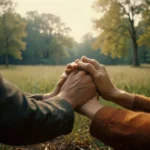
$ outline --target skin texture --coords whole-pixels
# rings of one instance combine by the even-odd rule
[[[63,73],[60,77],[60,78],[55,87],[53,91],[49,93],[43,95],[43,100],[54,97],[55,96],[59,94],[60,92],[60,90],[62,86],[65,82],[66,81],[69,74],[74,70],[78,68],[78,65],[74,62],[72,63],[67,65],[66,68],[67,71]]]
[[[103,108],[103,105],[100,104],[98,100],[99,99],[98,92],[95,96],[86,103],[83,105],[78,109],[77,110],[78,113],[87,117],[92,120],[93,120],[94,117],[97,112],[102,108]]]
[[[104,107],[103,106],[103,105],[100,104],[98,100],[99,100],[99,95],[97,92],[96,95],[84,104],[79,108],[76,110],[79,114],[86,116],[91,119],[93,119],[93,118],[97,112],[99,110]],[[72,63],[67,65],[65,72],[65,73],[69,75],[70,73],[77,69],[78,65],[77,64],[80,60],[77,59],[76,61]]]
[[[93,76],[94,80],[99,92],[103,99],[104,98],[106,100],[112,100],[112,99],[114,95],[117,91],[118,90],[112,83],[107,73],[105,66],[98,63],[96,60],[90,59],[86,57],[82,57],[81,61],[78,62],[78,67],[89,73]]]
[[[103,105],[98,102],[99,97],[96,95],[87,100],[87,98],[85,99],[81,99],[80,103],[79,104],[77,99],[80,99],[80,95],[82,95],[82,90],[80,89],[85,89],[84,87],[85,85],[82,86],[81,81],[84,78],[81,76],[87,75],[87,73],[91,75],[93,78],[98,90],[98,93],[106,100],[110,100],[126,108],[131,108],[133,104],[133,95],[121,90],[117,89],[112,83],[110,79],[104,66],[100,64],[96,61],[95,60],[84,57],[82,57],[81,60],[77,60],[74,62],[70,64],[68,64],[65,71],[56,85],[55,89],[50,93],[43,96],[43,100],[57,95],[64,98],[65,99],[71,104],[73,108],[78,108],[76,111],[79,113],[88,117],[92,120],[97,111],[104,107],[103,106]],[[76,91],[76,95],[74,99],[71,95]],[[67,83],[67,84],[63,86],[68,77],[69,79]],[[75,87],[78,87],[78,91],[77,89],[73,91],[73,90],[70,89],[75,89]],[[86,72],[80,71],[79,70],[80,67],[80,70],[84,70]],[[60,95],[60,90],[63,91]],[[72,76],[76,74],[76,76]],[[85,83],[87,82],[85,79]],[[82,106],[79,108],[77,107]],[[73,79],[75,80],[70,80]]]
[[[91,119],[93,118],[95,114],[99,109],[103,107],[98,101],[99,97],[97,92],[97,94],[85,104],[81,106],[81,107],[76,110],[79,113],[90,118]],[[72,63],[67,65],[65,73],[62,74],[59,81],[57,83],[54,89],[51,93],[45,94],[43,96],[43,100],[54,97],[55,96],[59,94],[60,92],[60,90],[62,86],[65,82],[66,81],[68,76],[69,76],[69,74],[78,68],[78,65],[76,63],[80,60],[76,60],[76,61]],[[83,75],[86,75],[86,73],[83,73]]]
[[[93,98],[96,93],[96,87],[91,76],[86,74],[86,72],[82,71],[80,71],[76,69],[69,75],[66,81],[62,86],[59,94],[57,95],[60,97],[61,97],[69,102],[74,109],[81,107],[84,104],[92,98]]]
[[[86,71],[92,75],[94,79],[96,85],[100,94],[104,99],[109,101],[109,100],[115,103],[128,109],[131,109],[133,107],[134,99],[134,95],[126,92],[117,88],[116,87],[111,81],[106,70],[105,66],[98,63],[96,60],[90,59],[86,57],[82,57],[81,61],[79,62],[78,63],[78,67]]]
[[[100,96],[101,96],[106,100],[108,100],[118,104],[119,105],[126,108],[131,109],[133,107],[134,99],[134,95],[126,92],[115,87],[111,81],[106,70],[105,66],[98,63],[96,60],[90,59],[84,56],[84,57],[81,58],[81,60],[76,60],[75,63],[79,66],[77,67],[89,73],[93,78],[98,90]],[[72,69],[74,69],[74,63],[69,64],[71,65]],[[96,102],[95,105],[96,107]]]

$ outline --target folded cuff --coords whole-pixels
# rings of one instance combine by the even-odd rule
[[[43,94],[36,94],[29,97],[30,98],[34,98],[36,100],[43,100]]]
[[[59,118],[57,118],[59,121],[60,130],[62,133],[60,134],[67,134],[71,132],[73,128],[74,124],[74,111],[71,105],[65,100],[59,97],[55,96],[55,97],[43,101],[47,103],[48,103],[54,107],[52,108],[58,108],[60,109],[55,109],[58,111],[54,113],[57,113],[57,117]]]
[[[92,136],[99,138],[101,136],[103,137],[102,140],[105,136],[106,135],[108,134],[105,132],[108,132],[107,129],[108,126],[110,121],[111,121],[111,117],[112,119],[113,117],[118,111],[118,109],[107,106],[105,107],[104,107],[97,112],[96,115],[95,115],[90,127],[90,132]]]

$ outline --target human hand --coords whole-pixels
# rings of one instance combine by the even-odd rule
[[[78,59],[77,58],[74,62],[70,63],[66,66],[65,73],[68,75],[74,71],[74,70],[78,69],[78,64],[76,63],[80,60]]]
[[[94,96],[96,92],[96,88],[94,82],[93,84],[93,80],[91,76],[86,74],[86,72],[77,70],[74,70],[68,77],[66,81],[62,86],[59,94],[57,95],[62,98],[69,102],[74,109],[78,108],[84,104]]]
[[[78,66],[75,62],[71,62],[73,63],[67,65],[66,68],[65,72],[61,75],[59,81],[57,82],[53,91],[49,93],[45,94],[43,94],[43,96],[42,100],[44,100],[55,96],[59,94],[62,84],[63,85],[67,78],[70,73],[74,71],[74,70],[78,68]]]
[[[98,63],[96,60],[87,58],[88,57],[82,57],[81,61],[77,61],[78,67],[79,68],[89,73],[93,76],[95,83],[98,89],[101,96],[106,100],[113,100],[117,93],[118,93],[118,89],[113,85],[107,73],[105,66]]]
[[[60,77],[59,81],[56,83],[54,90],[50,93],[44,94],[43,96],[43,100],[53,97],[59,94],[60,90],[62,86],[66,80],[67,78],[67,74],[65,73],[63,73]]]
[[[95,115],[99,110],[103,108],[103,105],[99,103],[98,98],[99,100],[99,96],[97,92],[96,95],[86,103],[83,105],[78,109],[77,110],[78,113],[87,117],[90,119],[93,119]]]

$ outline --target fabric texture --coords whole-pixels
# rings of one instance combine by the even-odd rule
[[[64,100],[58,97],[54,97],[43,101],[37,101],[34,96],[30,96],[28,97],[23,94],[18,88],[11,84],[7,81],[3,79],[1,75],[0,76],[0,142],[5,144],[12,145],[26,145],[39,143],[48,141],[58,136],[70,133],[72,130],[74,122],[74,112],[70,104]],[[40,98],[39,96],[38,99]]]
[[[125,109],[121,109],[109,107],[104,107],[96,113],[91,125],[90,130],[91,135],[97,138],[106,144],[112,147],[116,150],[143,150],[150,149],[150,113],[147,112],[150,112],[150,98],[145,97],[140,95],[135,95],[134,103],[133,108],[134,111]]]

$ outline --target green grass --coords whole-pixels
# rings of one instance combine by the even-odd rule
[[[17,66],[11,66],[10,68],[6,68],[2,66],[0,66],[0,71],[6,79],[14,83],[15,84],[25,92],[36,93],[46,93],[52,91],[53,88],[65,68],[65,66]],[[150,96],[150,65],[145,65],[139,68],[135,68],[128,66],[108,66],[106,67],[112,81],[117,87],[125,90],[132,93],[142,94],[143,95]],[[89,131],[90,120],[84,117],[82,117],[76,114],[74,129],[71,134],[67,135],[68,136],[63,137],[63,142],[67,145],[71,144],[73,145],[77,144],[82,145],[86,143],[90,148],[91,149],[99,149],[97,148],[103,145],[103,144],[98,141],[94,139],[90,136]],[[118,107],[118,106],[110,102],[109,102],[102,100],[100,101],[105,105],[110,105],[113,107]],[[2,146],[1,145],[0,150],[10,149],[10,148]]]

